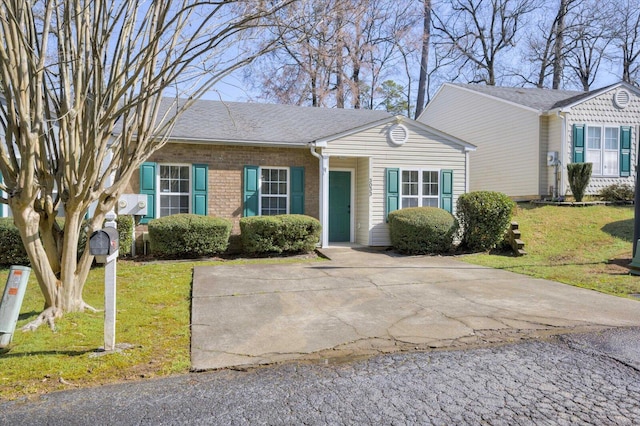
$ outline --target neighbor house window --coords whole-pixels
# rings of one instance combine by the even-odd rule
[[[593,164],[592,174],[598,176],[618,176],[620,172],[619,168],[620,148],[619,142],[620,140],[618,127],[587,126],[586,151],[585,162],[589,162]]]
[[[428,170],[402,170],[402,181],[401,186],[402,190],[401,197],[401,208],[416,207],[420,206],[423,207],[429,206],[434,207],[439,207],[439,172]]]
[[[272,215],[287,214],[288,186],[288,169],[282,168],[261,168],[261,174],[260,197],[260,215]]]

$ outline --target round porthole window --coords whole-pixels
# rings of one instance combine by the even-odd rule
[[[389,137],[391,142],[395,145],[400,145],[404,144],[407,140],[409,135],[409,131],[404,125],[400,124],[393,124],[389,130]]]
[[[619,89],[621,90],[616,91],[613,98],[615,106],[622,109],[626,107],[630,102],[630,94],[627,90],[623,89]]]

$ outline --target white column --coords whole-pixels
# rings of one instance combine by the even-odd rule
[[[320,164],[320,219],[322,227],[321,240],[321,247],[329,247],[329,157],[322,154]]]

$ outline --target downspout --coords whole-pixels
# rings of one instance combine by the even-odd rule
[[[567,150],[567,125],[566,116],[567,112],[562,110],[557,111],[557,116],[562,120],[561,129],[561,144],[559,164],[556,165],[556,174],[560,173],[560,177],[559,181],[556,177],[556,183],[557,187],[556,190],[558,198],[563,197],[566,189],[565,176],[564,172],[563,172],[565,164],[565,157]],[[563,191],[561,195],[560,190],[562,188]],[[560,169],[558,172],[558,166]]]
[[[321,232],[320,247],[328,247],[329,244],[328,239],[328,230],[329,226],[328,221],[328,190],[329,186],[328,177],[328,157],[325,156],[315,151],[316,147],[315,142],[309,143],[310,152],[313,156],[319,159],[319,219],[322,227]]]

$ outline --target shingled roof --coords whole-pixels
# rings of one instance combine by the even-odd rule
[[[263,143],[305,145],[319,139],[323,139],[361,127],[392,119],[392,115],[384,111],[368,110],[317,108],[286,105],[254,103],[226,102],[206,100],[198,100],[179,117],[171,134],[171,140],[252,143]],[[165,109],[170,108],[175,99],[167,98],[163,103]]]
[[[557,90],[534,88],[505,87],[497,86],[490,86],[474,84],[459,84],[457,83],[453,85],[498,98],[541,111],[548,111],[566,105],[573,103],[584,97],[588,97],[592,92]]]

